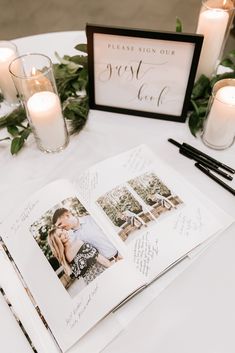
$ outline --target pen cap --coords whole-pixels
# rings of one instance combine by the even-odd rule
[[[208,146],[215,149],[225,149],[232,145],[234,141],[235,133],[235,79],[224,79],[219,81],[214,85],[209,103],[207,114],[207,118],[205,124],[202,137],[203,142]]]

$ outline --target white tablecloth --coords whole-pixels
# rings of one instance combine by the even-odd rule
[[[152,150],[179,172],[213,201],[221,206],[226,212],[235,217],[235,200],[234,196],[222,188],[194,167],[192,161],[179,154],[178,149],[166,140],[171,137],[180,142],[186,142],[231,166],[235,167],[235,145],[224,151],[215,151],[204,146],[200,139],[193,138],[186,124],[139,117],[122,115],[98,111],[90,111],[88,122],[82,132],[77,136],[71,137],[70,144],[62,153],[54,154],[44,154],[36,148],[33,137],[27,142],[27,146],[16,156],[11,156],[8,142],[0,143],[0,164],[1,168],[0,179],[0,221],[4,218],[9,208],[20,202],[22,197],[26,197],[35,189],[35,185],[40,186],[56,178],[65,177],[74,179],[81,172],[94,163],[143,143],[149,144]],[[165,290],[161,293],[141,315],[137,317],[120,336],[103,351],[107,353],[133,352],[137,353],[148,352],[170,353],[174,352],[207,353],[235,353],[235,342],[233,333],[235,325],[235,258],[234,254],[235,244],[235,225],[222,234],[217,241]],[[57,51],[60,55],[77,53],[73,48],[77,44],[85,41],[85,36],[83,32],[62,32],[34,36],[14,40],[18,47],[20,54],[28,52],[37,52],[46,54],[55,61],[54,51]],[[230,183],[235,189],[235,181]]]

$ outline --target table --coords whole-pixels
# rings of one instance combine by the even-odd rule
[[[231,166],[235,167],[235,145],[225,151],[217,151],[207,148],[199,139],[195,139],[190,133],[187,124],[178,123],[98,111],[90,111],[88,121],[82,132],[77,136],[72,137],[69,145],[62,153],[54,154],[44,154],[36,148],[33,138],[28,142],[28,148],[23,149],[18,156],[11,156],[7,142],[0,143],[0,163],[1,167],[0,180],[0,220],[4,218],[6,212],[2,204],[8,200],[10,208],[13,195],[18,203],[22,197],[27,197],[34,189],[36,185],[43,185],[53,179],[63,177],[72,178],[94,163],[143,143],[148,144],[152,150],[179,172],[213,201],[221,206],[226,212],[235,217],[235,201],[234,196],[212,181],[193,166],[193,162],[179,154],[177,149],[166,140],[170,137],[180,142],[186,142]],[[162,292],[117,338],[104,349],[103,353],[145,352],[149,353],[156,352],[166,353],[170,352],[191,353],[201,352],[212,353],[222,352],[231,353],[235,351],[235,342],[233,333],[235,325],[235,258],[234,253],[235,245],[234,224],[225,232],[185,271]],[[77,44],[85,41],[84,32],[68,32],[52,33],[22,38],[14,40],[21,54],[28,52],[39,52],[50,56],[55,61],[54,51],[57,51],[60,55],[77,53],[73,48]],[[230,184],[235,188],[235,180]]]

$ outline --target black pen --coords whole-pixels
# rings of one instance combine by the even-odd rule
[[[231,181],[232,179],[233,181],[233,177],[230,175],[219,169],[217,168],[219,167],[215,166],[207,161],[199,157],[198,157],[195,156],[191,158],[193,159],[202,165],[212,170],[216,173],[220,175],[226,179]],[[187,157],[186,154],[185,156]]]
[[[214,171],[218,174],[222,176],[228,180],[232,180],[233,179],[232,176],[219,169],[219,167],[215,164],[209,160],[197,154],[193,151],[192,151],[183,145],[180,145],[179,151],[180,153],[181,154],[190,159],[192,159],[209,168]]]
[[[214,181],[220,185],[225,189],[234,195],[235,195],[235,189],[234,189],[228,185],[220,179],[215,176],[211,171],[199,163],[195,163],[195,165],[196,167],[210,178],[214,180]]]
[[[206,159],[209,162],[229,172],[234,174],[235,172],[235,170],[232,168],[217,160],[203,152],[186,143],[184,143],[180,144],[180,143],[170,138],[167,140],[170,142],[181,149],[188,149],[186,150],[190,152],[190,151],[194,154]]]

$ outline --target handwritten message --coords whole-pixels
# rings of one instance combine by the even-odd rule
[[[201,232],[200,231],[203,226],[203,221],[201,211],[200,209],[197,209],[196,212],[193,217],[191,216],[186,215],[188,214],[179,213],[177,218],[174,224],[173,229],[178,232],[179,235],[186,238],[194,235],[196,231],[197,232]]]
[[[77,303],[66,319],[66,324],[68,328],[72,329],[77,326],[82,317],[85,313],[87,309],[90,305],[92,301],[97,293],[98,289],[98,285],[96,284],[92,289],[90,292],[83,301]]]
[[[79,194],[87,204],[88,205],[89,205],[92,199],[93,191],[96,190],[97,186],[99,182],[99,175],[97,171],[91,171],[87,170],[89,171],[84,172],[79,178],[76,184],[78,185],[79,190]]]
[[[147,232],[140,238],[135,241],[134,250],[134,262],[137,268],[143,275],[147,277],[149,275],[151,268],[151,264],[158,254],[158,240],[156,239],[150,239],[150,237],[153,238],[153,236],[148,232]]]
[[[18,218],[17,217],[14,223],[13,223],[11,227],[11,231],[14,233],[16,233],[21,226],[30,216],[32,212],[39,202],[39,200],[35,200],[35,201],[28,203],[20,214]]]
[[[127,169],[132,172],[142,172],[152,164],[153,160],[151,157],[146,154],[142,147],[138,147],[140,148],[137,148],[130,154],[128,159],[127,159],[123,165],[124,168]]]

